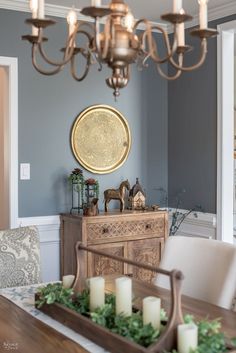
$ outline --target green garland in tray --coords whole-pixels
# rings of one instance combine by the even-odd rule
[[[166,326],[161,324],[160,330],[155,330],[150,324],[146,325],[143,325],[142,314],[140,311],[134,313],[129,317],[115,314],[115,294],[106,294],[105,299],[105,305],[91,313],[89,311],[89,291],[85,290],[74,297],[72,289],[63,288],[61,283],[54,283],[38,289],[39,298],[36,302],[36,306],[39,308],[45,304],[59,303],[83,315],[89,316],[93,322],[106,328],[109,330],[143,346],[146,347],[157,341],[160,335]],[[221,327],[219,320],[209,321],[204,320],[195,323],[198,327],[198,333],[199,345],[197,349],[190,352],[192,353],[222,353],[228,351],[224,334],[220,331]],[[193,316],[187,314],[183,320],[187,323],[194,322]],[[165,311],[161,308],[161,321],[163,322],[167,321],[167,317]],[[236,347],[236,337],[231,343]],[[175,349],[171,353],[178,353]]]

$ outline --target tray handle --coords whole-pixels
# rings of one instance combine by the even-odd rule
[[[82,242],[78,241],[75,246],[77,266],[77,272],[73,287],[74,288],[78,288],[79,286],[81,263],[80,265],[80,260],[85,258],[80,256],[80,251],[86,251],[98,255],[113,259],[114,260],[158,273],[164,275],[168,276],[170,278],[171,296],[171,304],[170,317],[167,324],[166,328],[156,343],[153,344],[147,348],[147,352],[152,353],[156,353],[161,352],[165,350],[170,350],[177,346],[177,326],[183,323],[183,318],[181,304],[181,285],[184,278],[183,273],[180,271],[175,269],[171,271],[166,270],[153,266],[131,260],[127,258],[109,254],[105,252],[85,246]]]

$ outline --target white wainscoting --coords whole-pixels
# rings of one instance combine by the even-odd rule
[[[216,214],[198,212],[194,212],[189,215],[184,221],[181,225],[180,228],[176,234],[177,235],[189,236],[193,236],[207,238],[216,239]],[[169,211],[169,225],[171,224],[171,220],[173,211],[171,208]],[[182,213],[186,213],[188,211],[186,210],[177,210]]]
[[[60,274],[60,223],[59,216],[49,216],[47,217],[36,217],[22,218],[18,218],[18,226],[26,226],[35,225],[38,227],[40,239],[41,262],[42,278],[43,282],[46,282],[59,280]]]
[[[42,280],[45,282],[58,280],[60,276],[60,223],[59,216],[48,216],[46,217],[40,217],[18,218],[18,226],[26,226],[35,225],[39,228],[41,254],[42,272]],[[192,214],[188,216],[182,224],[177,234],[187,236],[195,236],[209,238],[216,238],[216,215],[204,213],[197,213],[197,218]],[[170,212],[169,223],[171,222],[171,210]],[[188,212],[185,210],[179,210],[182,212]]]

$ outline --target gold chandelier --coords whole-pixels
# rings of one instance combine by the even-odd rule
[[[203,64],[207,53],[207,39],[216,35],[218,31],[207,28],[207,6],[208,0],[199,0],[199,27],[191,31],[191,35],[200,38],[201,52],[199,62],[189,67],[184,66],[184,55],[193,48],[185,44],[185,22],[193,18],[182,9],[182,0],[173,0],[173,11],[161,16],[162,20],[169,22],[173,27],[173,41],[172,46],[167,31],[159,25],[154,25],[145,19],[135,20],[127,4],[122,0],[112,0],[107,7],[101,5],[101,0],[92,0],[91,6],[82,9],[81,13],[94,19],[94,24],[82,21],[78,21],[76,12],[73,7],[69,12],[67,17],[68,27],[68,35],[65,47],[61,49],[63,58],[60,62],[52,60],[45,54],[43,43],[49,39],[44,36],[44,31],[47,27],[55,24],[54,20],[45,17],[44,0],[30,0],[30,7],[33,17],[25,21],[32,26],[32,35],[23,35],[22,39],[29,41],[32,45],[32,63],[37,71],[45,75],[52,75],[61,71],[66,64],[70,62],[71,74],[75,80],[82,81],[87,75],[92,64],[97,63],[100,71],[105,63],[112,71],[112,76],[106,79],[107,85],[114,90],[114,97],[120,96],[119,90],[127,85],[130,79],[130,65],[136,62],[141,67],[146,67],[148,59],[152,59],[156,65],[160,75],[169,80],[175,80],[184,72],[195,70]],[[163,37],[165,49],[165,57],[160,57],[158,47],[158,41],[153,34],[153,31],[159,31]],[[175,70],[174,75],[169,76],[163,72],[161,65],[166,62],[170,63]],[[46,70],[40,67],[37,61],[39,55],[46,63],[52,66],[52,70]],[[144,30],[137,33],[139,24],[144,24]],[[76,72],[82,63],[81,73]],[[102,17],[105,17],[105,22],[101,23]]]

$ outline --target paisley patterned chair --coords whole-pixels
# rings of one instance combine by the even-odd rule
[[[38,283],[40,282],[40,260],[39,237],[37,227],[31,226],[29,227],[22,227],[15,229],[0,231],[0,288],[21,286]]]

